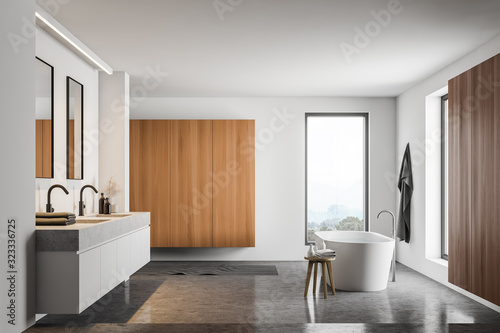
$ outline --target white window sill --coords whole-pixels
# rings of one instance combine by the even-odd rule
[[[442,266],[447,267],[448,267],[448,261],[441,258],[429,258],[427,259]]]

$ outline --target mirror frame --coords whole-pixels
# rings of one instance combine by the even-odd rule
[[[51,74],[51,80],[50,84],[51,92],[50,102],[51,104],[50,108],[51,120],[51,153],[50,162],[51,164],[50,177],[36,177],[36,172],[35,174],[35,178],[44,179],[50,179],[54,178],[54,66],[51,65],[37,56],[35,56],[35,59],[46,65],[50,68]]]
[[[67,76],[66,79],[66,153],[67,179],[72,180],[84,180],[84,156],[83,152],[84,144],[83,137],[84,139],[84,85],[69,76]],[[80,136],[81,143],[80,150],[81,172],[80,178],[70,178],[70,159],[69,161],[70,153],[69,155],[70,149],[70,130],[69,126],[70,120],[70,85],[71,81],[79,85],[81,90],[81,121]]]

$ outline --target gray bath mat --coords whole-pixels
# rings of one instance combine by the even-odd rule
[[[149,276],[174,275],[219,275],[224,276],[233,275],[278,275],[278,273],[275,265],[259,265],[221,264],[199,263],[186,263],[164,262],[150,262],[136,273],[136,275]]]

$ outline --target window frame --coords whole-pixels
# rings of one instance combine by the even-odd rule
[[[305,245],[315,244],[315,241],[308,241],[308,223],[307,219],[308,201],[308,167],[308,151],[307,147],[308,131],[308,117],[363,117],[364,131],[363,130],[364,139],[364,162],[363,160],[364,168],[364,175],[363,189],[364,193],[363,214],[364,223],[366,232],[370,230],[369,217],[369,171],[370,167],[369,158],[369,153],[370,149],[369,142],[370,133],[369,112],[327,112],[323,113],[313,112],[306,112],[305,115]]]
[[[441,97],[441,258],[448,261],[448,255],[447,251],[448,243],[447,233],[448,229],[448,215],[447,208],[448,210],[447,186],[448,168],[447,170],[446,156],[448,152],[447,145],[448,139],[447,141],[448,131],[447,127],[448,121],[448,110],[449,106],[448,99],[448,94],[446,94]]]

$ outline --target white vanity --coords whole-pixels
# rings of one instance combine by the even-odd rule
[[[119,284],[124,281],[143,266],[150,261],[150,213],[135,213],[129,213],[90,217],[77,217],[76,224],[65,226],[36,226],[36,314],[76,314],[80,313]]]

